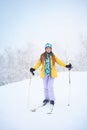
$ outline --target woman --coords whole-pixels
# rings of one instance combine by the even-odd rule
[[[50,104],[54,105],[55,103],[54,89],[53,86],[54,82],[54,78],[58,77],[57,76],[57,71],[55,65],[55,63],[59,64],[61,66],[68,68],[70,70],[72,67],[72,65],[70,64],[67,65],[63,62],[57,57],[56,56],[52,51],[52,44],[48,43],[45,45],[45,52],[41,54],[40,58],[36,64],[33,68],[30,68],[30,72],[34,75],[34,71],[40,67],[42,64],[42,67],[40,73],[40,77],[43,78],[44,90],[44,94],[45,98],[43,102],[43,105],[46,105],[49,101],[50,103]]]

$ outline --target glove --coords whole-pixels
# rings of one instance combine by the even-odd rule
[[[66,69],[67,67],[70,71],[72,68],[72,66],[70,62],[67,66],[66,64]]]
[[[34,68],[30,68],[30,72],[31,72],[33,76],[34,74],[35,69]]]

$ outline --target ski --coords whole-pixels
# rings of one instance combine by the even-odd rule
[[[47,103],[45,103],[41,105],[36,107],[37,108],[31,109],[31,112],[35,112],[39,109],[47,105]]]
[[[31,109],[31,112],[35,112],[41,108],[45,106],[47,106],[47,104],[42,104],[42,105],[35,107],[37,108]],[[48,114],[52,114],[53,112],[54,105],[50,105],[49,107],[48,105],[48,110],[49,108],[48,112],[45,113]]]
[[[53,109],[54,107],[55,106],[51,105],[48,112],[46,113],[48,114],[52,114],[53,113]]]
[[[43,107],[45,105],[40,105],[42,106],[39,106],[33,109],[31,109],[31,112],[35,112],[39,109]]]

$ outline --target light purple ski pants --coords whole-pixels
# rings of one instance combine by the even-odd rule
[[[52,78],[49,76],[45,76],[43,80],[44,88],[44,93],[45,99],[52,100],[54,101],[55,100],[54,93],[53,84],[54,82],[54,78]]]

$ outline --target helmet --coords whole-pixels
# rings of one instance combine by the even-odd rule
[[[46,43],[45,48],[45,49],[49,47],[50,48],[52,48],[52,44],[48,43]]]

